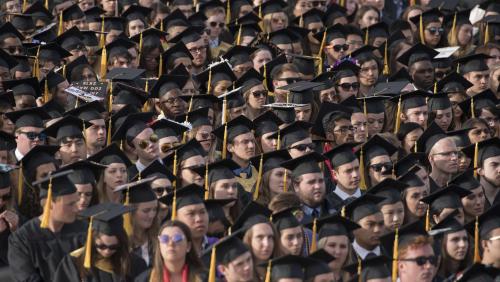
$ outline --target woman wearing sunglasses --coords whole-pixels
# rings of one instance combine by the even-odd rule
[[[335,74],[332,78],[335,85],[335,90],[336,94],[334,100],[337,104],[342,102],[351,96],[358,97],[358,94],[360,86],[359,79],[358,81],[359,68],[356,64],[346,59],[341,62],[335,66],[333,70]]]
[[[201,279],[207,275],[203,272],[203,267],[198,255],[192,245],[192,238],[188,227],[180,221],[175,220],[167,222],[160,227],[159,236],[155,239],[154,254],[152,269],[141,274],[135,281],[172,281],[193,282],[205,281]]]
[[[397,150],[397,147],[387,141],[378,135],[375,135],[360,147],[362,148],[357,153],[359,157],[363,153],[365,167],[363,172],[365,176],[366,187],[372,187],[380,183],[385,179],[392,178],[393,168],[391,157]]]
[[[410,18],[410,21],[414,23],[417,27],[416,36],[416,42],[422,43],[428,47],[432,48],[436,48],[441,46],[444,39],[443,34],[444,36],[445,31],[442,25],[440,18],[443,14],[436,9],[432,9],[422,13],[421,15],[415,16]],[[423,38],[420,37],[423,33]]]
[[[264,86],[262,82],[263,78],[258,72],[253,69],[249,69],[236,83],[237,87],[242,87],[243,97],[246,102],[246,109],[245,114],[249,119],[253,120],[262,113],[266,110],[263,106],[267,103],[268,93]]]

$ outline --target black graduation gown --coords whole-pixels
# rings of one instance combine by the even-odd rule
[[[75,263],[75,259],[83,255],[84,255],[84,247],[76,250],[65,256],[55,271],[53,282],[69,282],[73,281],[78,282],[78,281],[89,282],[111,282],[132,281],[141,273],[146,270],[146,265],[142,259],[132,254],[130,258],[131,268],[130,266],[131,273],[125,278],[114,274],[111,265],[104,260],[98,260],[90,270],[91,274],[86,277],[81,278],[77,267]]]
[[[2,232],[0,232],[0,268],[9,266],[8,265],[7,253],[8,249],[8,239],[11,234],[10,230],[11,229],[7,228]]]
[[[70,224],[65,224],[60,232],[55,234],[48,229],[42,229],[40,226],[40,218],[33,218],[12,234],[10,235],[9,240],[8,258],[11,272],[15,281],[52,281],[52,277],[58,265],[65,255],[82,246],[85,238],[87,227],[86,223],[78,220]]]

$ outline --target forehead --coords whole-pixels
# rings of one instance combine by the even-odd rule
[[[206,209],[204,204],[202,203],[198,203],[200,204],[195,204],[184,206],[183,207],[178,209],[178,213],[185,213],[197,211],[204,210]]]
[[[254,139],[254,137],[253,133],[249,132],[246,133],[242,134],[241,134],[235,137],[234,140],[235,141],[240,141],[250,139]]]

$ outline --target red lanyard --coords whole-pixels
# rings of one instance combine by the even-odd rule
[[[182,282],[188,282],[189,271],[188,266],[186,263],[183,267],[182,272]],[[170,275],[168,270],[165,266],[163,269],[163,282],[170,282]]]

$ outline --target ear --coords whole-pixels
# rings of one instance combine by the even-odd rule
[[[433,163],[434,165],[433,158],[432,154],[429,154],[427,158],[428,158],[428,160],[432,167]]]
[[[162,111],[161,107],[161,103],[160,103],[159,99],[155,99],[154,106],[157,113],[161,113]]]
[[[224,275],[225,277],[226,268],[225,266],[221,264],[222,265],[218,265],[217,267],[217,271]]]
[[[400,120],[402,121],[406,121],[407,120],[406,116],[402,111],[400,114]]]
[[[338,175],[335,169],[332,169],[331,172],[333,173],[331,173],[333,177],[333,179],[336,183],[337,182],[338,176]]]
[[[480,167],[478,168],[477,169],[477,174],[481,176],[484,176],[484,170]]]
[[[433,220],[436,224],[440,222],[440,220],[439,215],[435,214],[433,215],[432,216]]]
[[[227,144],[227,148],[228,152],[233,153],[234,153],[234,148],[232,144],[228,142]]]
[[[480,243],[483,250],[483,255],[484,253],[488,248],[487,240],[481,240],[481,241]]]

